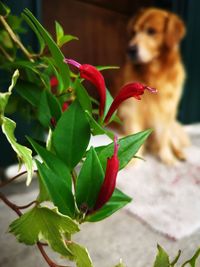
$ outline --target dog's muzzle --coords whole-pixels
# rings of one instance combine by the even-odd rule
[[[138,46],[136,45],[131,45],[133,46],[129,46],[127,50],[127,53],[130,59],[134,61],[138,61]]]

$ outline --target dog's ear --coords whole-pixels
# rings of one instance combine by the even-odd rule
[[[141,15],[143,14],[141,13],[144,13],[146,9],[145,8],[141,8],[134,14],[133,15],[130,19],[127,26],[127,32],[129,37],[131,37],[133,34],[133,26]]]
[[[165,43],[168,48],[171,48],[178,44],[185,35],[186,31],[185,26],[183,22],[177,15],[173,14],[169,14],[169,15],[167,18],[166,26],[165,39]]]

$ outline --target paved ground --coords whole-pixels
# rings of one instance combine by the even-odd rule
[[[178,241],[171,240],[155,232],[132,215],[123,210],[122,210],[111,217],[99,223],[88,224],[82,225],[82,232],[76,235],[75,239],[79,242],[87,246],[96,267],[111,267],[118,262],[119,258],[122,258],[128,267],[152,267],[156,252],[156,247],[157,243],[164,247],[170,254],[171,256],[175,255],[179,248],[183,251],[182,260],[189,258],[200,244],[200,230],[189,237]],[[34,247],[27,247],[22,244],[18,244],[13,236],[6,232],[8,224],[16,217],[14,213],[7,208],[3,203],[0,203],[0,219],[1,223],[0,236],[0,266],[5,267],[35,267],[48,266],[44,262],[38,250]],[[37,186],[36,181],[33,181],[31,187],[27,189],[24,184],[17,183],[10,187],[8,191],[4,191],[10,199],[15,200],[18,204],[27,202],[33,199],[34,193]],[[63,261],[58,258],[59,263],[63,263]],[[200,263],[196,266],[199,267]]]

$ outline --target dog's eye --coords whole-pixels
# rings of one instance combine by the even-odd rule
[[[146,29],[146,31],[148,35],[152,35],[156,34],[156,30],[153,28],[150,27]]]

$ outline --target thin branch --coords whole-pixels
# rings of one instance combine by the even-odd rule
[[[49,258],[44,249],[43,246],[44,246],[48,245],[41,242],[37,242],[37,246],[41,253],[43,257],[50,267],[71,267],[69,266],[62,266],[55,263]],[[4,194],[0,192],[0,199],[9,207],[14,211],[16,212],[19,217],[20,217],[24,214],[20,211],[20,208],[25,207],[25,206],[24,206],[20,207],[16,205],[7,199],[5,195]],[[27,205],[25,205],[27,206],[36,202],[37,201],[34,201],[32,202]]]
[[[0,49],[4,55],[9,61],[13,62],[14,59],[12,58],[2,46],[0,46]]]
[[[15,34],[9,25],[6,21],[4,17],[2,16],[0,16],[0,20],[3,25],[8,33],[12,39],[18,46],[23,52],[30,61],[34,62],[33,58],[32,60],[32,56],[29,52],[24,46],[19,39]]]
[[[20,173],[8,180],[4,182],[3,181],[0,185],[0,188],[5,186],[9,184],[16,179],[27,173],[27,171],[24,171]],[[34,173],[37,173],[39,171],[35,170],[34,169]]]
[[[16,179],[27,173],[27,171],[24,171],[20,173],[10,179],[6,181],[1,183],[0,186],[0,188],[6,186],[8,184],[9,184]]]
[[[50,267],[70,267],[68,266],[62,266],[55,263],[49,258],[44,249],[42,244],[38,242],[37,245],[37,246],[41,253],[43,257],[47,263]]]
[[[18,216],[21,216],[22,214],[18,206],[8,200],[5,195],[0,192],[0,199],[8,206],[14,211],[16,212]]]
[[[38,201],[36,200],[33,201],[27,204],[22,206],[18,206],[19,209],[25,209],[29,207],[34,204],[38,204]]]

